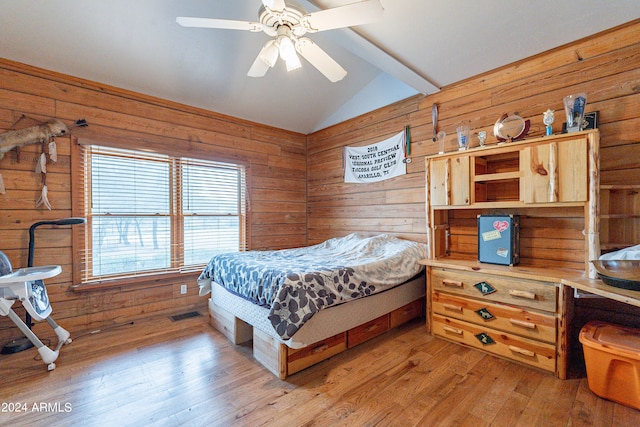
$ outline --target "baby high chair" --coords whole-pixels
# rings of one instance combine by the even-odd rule
[[[31,347],[31,343],[36,347],[48,369],[52,371],[56,367],[55,363],[62,345],[71,343],[70,334],[50,317],[52,310],[43,280],[57,276],[62,270],[60,266],[56,265],[33,267],[35,239],[35,231],[37,227],[45,225],[56,226],[83,224],[86,220],[82,218],[64,218],[66,219],[41,221],[32,224],[29,230],[29,238],[28,267],[13,271],[10,261],[4,253],[0,251],[0,315],[9,317],[18,327],[28,340],[23,342],[15,342],[16,346],[6,346],[2,349],[2,353],[14,353]],[[41,340],[31,331],[32,319],[39,321],[45,320],[53,329],[58,339],[57,347],[53,350],[43,344]],[[19,299],[26,310],[26,323],[20,319],[11,307]]]
[[[60,266],[56,265],[23,268],[13,271],[10,263],[4,254],[0,252],[3,259],[0,263],[0,288],[0,315],[9,317],[26,337],[34,344],[49,370],[55,369],[55,361],[58,357],[60,348],[64,345],[72,342],[69,332],[57,324],[50,316],[52,310],[43,280],[49,278],[57,276],[62,270]],[[53,350],[46,346],[42,342],[14,311],[11,307],[18,299],[34,320],[39,321],[45,320],[53,329],[58,339],[57,347]]]
[[[43,280],[57,276],[63,269],[57,265],[38,267],[33,267],[36,228],[44,225],[49,226],[59,226],[83,224],[87,221],[83,218],[63,218],[65,219],[38,221],[29,227],[29,252],[26,267],[13,272],[10,260],[0,250],[0,315],[7,316],[15,323],[26,337],[14,340],[3,347],[1,353],[5,354],[16,353],[35,346],[50,370],[56,369],[55,361],[58,357],[58,352],[63,345],[71,343],[68,332],[57,324],[51,317],[51,306]],[[39,321],[46,320],[59,339],[55,351],[44,345],[31,330],[32,319]],[[18,299],[26,309],[25,323],[18,317],[11,307]]]

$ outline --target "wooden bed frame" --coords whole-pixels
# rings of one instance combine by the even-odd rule
[[[209,307],[210,319],[212,326],[223,334],[233,343],[237,345],[253,340],[253,354],[255,359],[272,373],[281,379],[300,371],[370,339],[374,338],[415,318],[424,316],[424,304],[425,298],[419,298],[412,302],[392,311],[358,326],[300,349],[293,349],[278,340],[236,317],[232,314],[209,300]]]

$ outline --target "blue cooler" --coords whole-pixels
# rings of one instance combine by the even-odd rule
[[[481,262],[513,266],[519,263],[519,217],[516,215],[478,215],[478,260]]]

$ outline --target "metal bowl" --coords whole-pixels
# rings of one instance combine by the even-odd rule
[[[622,279],[640,281],[640,260],[596,260],[592,262],[597,271],[601,274],[611,277]]]
[[[640,290],[640,260],[596,260],[591,262],[594,266],[603,282],[611,286],[625,289]]]

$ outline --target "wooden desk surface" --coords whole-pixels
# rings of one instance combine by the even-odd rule
[[[598,279],[591,279],[584,278],[580,279],[562,279],[561,283],[567,286],[611,299],[617,301],[640,307],[640,291],[628,290],[610,286]]]

